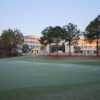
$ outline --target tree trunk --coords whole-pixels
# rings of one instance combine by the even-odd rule
[[[71,43],[69,41],[69,56],[71,56]]]
[[[99,32],[97,32],[97,36],[96,45],[96,51],[98,57],[99,55]]]
[[[96,46],[96,52],[97,56],[99,56],[98,52],[99,53],[98,49],[99,51],[99,41],[97,37]]]
[[[57,49],[57,57],[58,55],[58,42],[56,43]]]

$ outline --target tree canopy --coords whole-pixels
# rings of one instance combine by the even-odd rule
[[[99,38],[100,38],[100,15],[98,15],[94,20],[90,22],[86,28],[86,36],[88,39],[92,39],[93,40]]]
[[[16,44],[22,44],[24,41],[24,37],[22,33],[21,34],[20,30],[16,29],[15,31],[14,29],[15,36]]]
[[[11,46],[12,45],[22,44],[24,41],[24,37],[22,33],[18,30],[16,29],[17,30],[7,29],[9,30],[4,30],[1,35],[1,38],[4,42],[7,47]]]
[[[8,30],[4,30],[2,33],[1,38],[3,41],[6,47],[11,47],[15,42],[15,34],[13,30],[9,29]]]
[[[7,29],[9,30],[4,30],[1,35],[1,37],[2,43],[4,48],[5,46],[6,51],[7,49],[10,54],[13,50],[13,52],[18,52],[16,50],[18,45],[21,45],[24,41],[24,37],[22,33],[18,30],[17,30]]]
[[[65,41],[69,43],[69,55],[71,55],[71,45],[76,45],[77,44],[80,37],[79,38],[80,34],[80,30],[77,29],[77,25],[75,25],[71,23],[70,23],[67,25],[63,26],[63,27],[65,31],[64,37]]]
[[[42,31],[42,36],[40,40],[41,43],[45,45],[52,43],[57,43],[62,39],[63,39],[64,30],[59,26],[55,26],[55,27],[50,26],[48,27]]]
[[[77,26],[71,23],[68,23],[70,24],[63,26],[65,27],[56,26],[54,27],[50,26],[43,30],[42,32],[42,36],[40,40],[41,43],[45,45],[52,43],[56,43],[56,45],[58,45],[59,42],[63,40],[66,42],[69,42],[69,53],[71,51],[70,48],[70,47],[72,44],[76,44],[78,39],[79,39],[79,34],[80,32],[77,28]],[[55,47],[59,48],[58,47],[58,46]]]
[[[88,26],[86,28],[86,32],[85,37],[90,41],[96,40],[97,48],[96,46],[97,50],[97,57],[98,55],[99,44],[100,34],[100,15],[98,15],[94,20],[90,22]]]
[[[65,31],[65,36],[64,36],[66,41],[70,42],[70,44],[76,44],[77,42],[78,39],[79,41],[80,31],[79,29],[78,31],[77,25],[75,25],[71,23],[70,23],[67,25],[63,26],[63,27]]]

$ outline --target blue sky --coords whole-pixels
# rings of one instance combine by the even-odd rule
[[[96,16],[100,14],[100,0],[0,0],[0,34],[2,30],[10,28],[17,28],[21,30],[24,34],[36,34],[36,35],[40,34],[42,30],[46,27],[52,25],[50,26],[60,25],[64,25],[70,22],[71,22],[78,25],[78,27],[82,30],[86,29],[85,28],[91,20],[93,20]]]

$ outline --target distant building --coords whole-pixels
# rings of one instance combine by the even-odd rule
[[[80,47],[80,51],[81,55],[96,55],[96,41],[95,40],[91,42],[90,42],[86,40],[81,39],[80,41],[79,39],[78,46]]]
[[[78,44],[74,46],[75,45],[71,45],[71,54],[74,55],[82,55],[91,56],[95,56],[96,54],[96,40],[95,40],[91,42],[86,41],[88,40],[80,39],[78,42]],[[51,43],[50,45],[47,45],[46,49],[48,53],[48,54],[53,53],[57,53],[57,49],[58,49],[58,53],[62,54],[60,53],[68,55],[69,53],[69,47],[68,42],[61,41],[58,45],[58,48],[55,43]],[[100,42],[99,45],[100,47]]]
[[[40,37],[38,37],[31,35],[26,35],[28,36],[24,36],[24,44],[27,44],[28,45],[30,50],[31,50],[31,53],[36,55],[40,54],[41,51],[41,54],[46,55],[51,54],[49,53],[55,54],[57,53],[57,49],[58,49],[58,53],[61,54],[69,55],[69,46],[68,42],[61,41],[58,45],[58,48],[55,43],[51,43],[49,46],[48,44],[44,50],[41,50],[41,46],[40,41],[39,42]],[[82,55],[91,56],[95,56],[96,54],[96,40],[95,40],[91,42],[89,42],[83,39],[80,39],[78,42],[78,44],[74,46],[75,45],[71,45],[71,54],[74,55]]]
[[[40,38],[36,36],[33,35],[27,35],[27,36],[24,36],[24,44],[27,44],[29,46],[29,48],[32,51],[33,54],[35,54],[35,51],[39,53],[40,52],[41,45],[39,40]],[[37,51],[36,50],[37,50]]]

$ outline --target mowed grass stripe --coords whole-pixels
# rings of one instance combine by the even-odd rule
[[[36,62],[20,61],[7,61],[4,63],[3,61],[0,68],[0,76],[1,84],[0,82],[1,89],[5,88],[6,90],[7,86],[9,88],[17,88],[33,86],[42,86],[55,85],[68,84],[75,83],[79,83],[91,81],[99,80],[99,78],[100,72],[99,74],[100,68],[98,67],[92,68],[87,66],[72,64],[61,64],[51,63],[47,63],[39,62],[41,63]]]
[[[16,57],[12,58],[12,60],[20,60],[32,62],[41,62],[45,63],[43,62],[48,63],[58,63],[59,64],[60,63],[65,64],[63,63],[68,64],[76,64],[89,65],[93,66],[97,65],[100,66],[100,58],[96,59],[84,59],[86,58],[83,59],[79,57],[78,58],[78,59],[73,58],[75,59],[72,58],[72,59],[68,57],[66,58],[59,58],[61,59],[52,58],[54,59],[46,57],[30,56],[23,56],[21,57]],[[10,60],[11,60],[11,59],[10,59]]]

